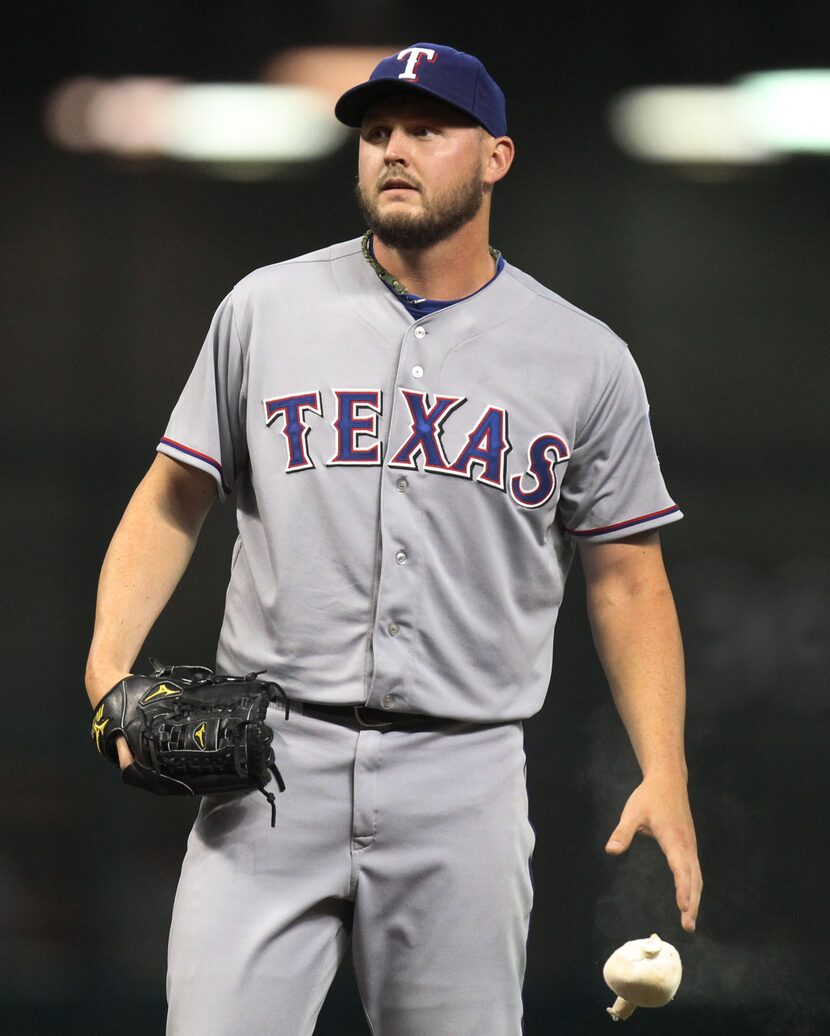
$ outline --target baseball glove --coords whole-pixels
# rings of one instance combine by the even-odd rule
[[[273,828],[276,816],[275,795],[264,788],[273,775],[281,792],[285,787],[271,747],[273,732],[265,720],[269,702],[280,703],[288,719],[290,701],[278,684],[259,680],[257,672],[242,676],[215,675],[210,669],[194,666],[165,666],[152,658],[153,670],[150,676],[132,675],[120,681],[100,701],[94,713],[91,732],[97,750],[118,767],[117,736],[124,736],[136,761],[122,771],[123,782],[162,795],[201,795],[259,789],[271,805]]]

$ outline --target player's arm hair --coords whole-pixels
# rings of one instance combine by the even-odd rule
[[[618,823],[606,845],[606,852],[615,856],[626,851],[637,833],[649,835],[659,843],[674,877],[677,904],[685,931],[694,931],[703,884],[687,787],[688,778],[684,747],[685,687],[682,644],[676,610],[664,567],[657,532],[648,532],[612,543],[580,545],[580,555],[586,578],[588,606],[595,643],[617,706],[643,774],[643,780],[627,798]]]
[[[586,582],[588,612],[597,652],[609,682],[615,704],[625,726],[644,776],[650,769],[666,770],[685,777],[686,768],[684,748],[685,686],[683,651],[676,609],[663,562],[658,533],[653,530],[610,543],[580,544],[580,557]]]
[[[188,565],[206,515],[217,498],[216,484],[209,474],[159,454],[130,500],[107,551],[99,579],[94,630],[86,668],[86,689],[93,706],[117,681],[130,672],[136,657],[153,625],[170,598]]]

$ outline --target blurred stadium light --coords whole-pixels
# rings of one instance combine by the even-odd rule
[[[276,54],[264,64],[263,83],[193,84],[170,78],[134,77],[105,81],[88,77],[75,78],[58,86],[47,100],[45,118],[48,136],[59,146],[76,151],[102,151],[124,157],[172,159],[208,168],[219,175],[274,175],[293,165],[325,158],[339,147],[349,134],[333,117],[333,102],[343,91],[367,78],[375,64],[396,47],[326,47],[296,47]],[[738,167],[773,162],[791,153],[830,153],[830,70],[781,70],[744,75],[730,84],[713,86],[657,86],[628,90],[611,100],[608,117],[613,137],[624,152],[643,160],[694,167]]]
[[[336,149],[349,132],[334,118],[324,97],[312,89],[294,86],[227,84],[178,86],[168,100],[165,123],[166,137],[160,151],[175,158],[191,161],[230,162],[301,162],[324,157]]]
[[[168,159],[203,167],[217,175],[237,178],[275,175],[298,164],[325,158],[339,147],[350,133],[333,116],[333,103],[344,90],[366,79],[379,59],[396,48],[392,47],[303,47],[278,53],[266,62],[262,83],[189,83],[169,77],[128,77],[106,81],[90,77],[78,77],[60,84],[45,101],[45,124],[48,137],[59,146],[74,151],[99,151],[125,158]]]
[[[265,81],[283,84],[291,84],[311,87],[322,92],[331,105],[349,88],[366,80],[377,63],[383,58],[400,49],[398,45],[376,47],[342,47],[328,46],[292,48],[274,55],[266,64],[263,75]]]
[[[757,136],[771,146],[787,152],[830,153],[830,70],[782,70],[749,75],[738,80],[737,89],[746,122]]]
[[[657,86],[628,90],[614,99],[609,107],[609,120],[613,137],[624,152],[644,160],[687,165],[747,165],[771,162],[793,153],[830,153],[830,71],[793,70],[761,73],[745,76],[726,86]]]
[[[774,151],[754,139],[743,123],[741,110],[733,87],[671,86],[638,89],[627,92],[613,102],[610,111],[611,128],[614,137],[623,150],[636,157],[655,161],[685,163],[722,163],[738,164],[768,161],[775,157]]]
[[[169,134],[167,126],[170,106],[178,84],[172,79],[133,77],[107,82],[91,78],[73,79],[59,87],[47,101],[46,118],[47,130],[54,141],[72,150],[102,150],[130,156],[153,156],[161,153]]]
[[[159,157],[202,163],[276,166],[322,158],[338,148],[349,131],[335,120],[325,95],[306,87],[253,84],[188,84],[166,79],[130,78],[105,82],[85,78],[69,81],[58,88],[47,101],[46,126],[52,141],[73,150],[99,150],[125,157]]]

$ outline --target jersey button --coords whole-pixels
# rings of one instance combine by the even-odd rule
[[[390,636],[396,636],[400,631],[400,626],[396,623],[393,622],[388,625],[387,630]]]
[[[397,564],[402,565],[406,563],[408,559],[407,555],[402,549],[395,554],[395,559]]]
[[[386,694],[382,699],[381,703],[384,709],[390,709],[395,703],[395,699],[394,695],[390,694]]]
[[[417,378],[421,378],[424,373],[423,367],[419,365],[413,366],[412,373],[413,377]]]
[[[415,328],[414,333],[416,337],[420,339],[424,338],[427,332],[421,325]]]
[[[407,479],[402,477],[396,483],[396,489],[400,492],[405,492],[409,489],[409,484]]]

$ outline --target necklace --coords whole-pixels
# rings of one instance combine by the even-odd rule
[[[397,294],[404,296],[410,296],[409,292],[399,280],[383,268],[374,255],[371,242],[373,235],[371,230],[367,230],[361,240],[361,249],[364,258],[374,270],[378,277]],[[488,246],[491,257],[498,263],[501,253],[492,246]],[[417,301],[426,301],[422,298]]]

